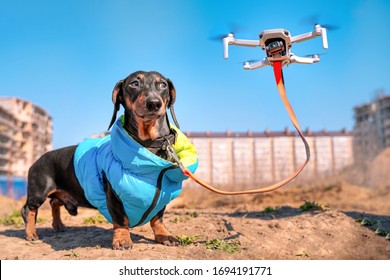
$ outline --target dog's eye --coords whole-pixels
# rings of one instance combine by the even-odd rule
[[[160,89],[166,89],[168,86],[166,82],[161,82],[159,85]]]
[[[139,87],[140,85],[139,81],[136,80],[132,82],[131,81],[130,86],[135,87]]]

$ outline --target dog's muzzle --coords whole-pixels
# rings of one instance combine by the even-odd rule
[[[146,100],[146,104],[145,104],[148,111],[153,113],[157,112],[161,109],[162,105],[162,101],[160,99],[156,98],[150,98]]]

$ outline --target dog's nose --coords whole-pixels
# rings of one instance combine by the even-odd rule
[[[157,99],[150,99],[146,101],[146,107],[150,112],[154,112],[158,111],[161,108],[162,104],[161,100]]]

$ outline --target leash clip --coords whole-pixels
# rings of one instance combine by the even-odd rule
[[[173,158],[175,162],[179,167],[182,171],[183,172],[187,171],[186,170],[185,166],[183,164],[180,160],[174,149],[172,145],[167,137],[165,137],[166,142],[167,140],[168,146],[167,144],[166,149],[169,155]]]

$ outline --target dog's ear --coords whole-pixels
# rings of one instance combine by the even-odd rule
[[[176,91],[174,86],[171,80],[167,78],[169,90],[170,100],[167,106],[170,110],[172,118],[177,128],[180,129],[180,127],[176,118],[174,110],[174,105],[176,98]]]
[[[110,124],[108,128],[108,131],[114,123],[116,119],[117,112],[118,112],[120,108],[120,104],[122,103],[123,99],[123,84],[124,80],[119,80],[121,81],[117,82],[113,90],[112,95],[112,101],[114,104],[114,109]]]
[[[168,108],[170,108],[174,103],[176,99],[176,91],[174,86],[171,80],[169,79],[167,79],[169,92],[170,100],[168,104]]]

